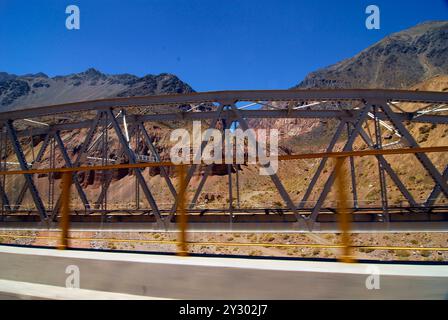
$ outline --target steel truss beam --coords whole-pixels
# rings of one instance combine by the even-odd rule
[[[144,126],[144,122],[140,122],[139,124],[138,122],[138,128],[143,134],[143,139],[146,145],[154,156],[156,161],[160,163],[161,159],[160,156],[156,148],[153,143],[153,142]],[[177,197],[177,193],[175,188],[173,184],[165,167],[160,167],[160,169],[161,173],[165,180],[171,193],[176,200]]]
[[[434,204],[441,192],[440,187],[438,184],[436,184],[433,189],[425,203],[425,207],[430,207]],[[443,173],[443,177],[446,181],[448,178],[448,166],[447,166],[444,171]]]
[[[251,118],[285,119],[304,118],[339,119],[340,122],[328,147],[327,153],[333,150],[345,127],[347,127],[348,135],[343,151],[351,151],[355,140],[359,135],[371,148],[381,142],[381,133],[377,130],[376,141],[372,141],[362,128],[370,111],[374,112],[374,121],[389,121],[412,148],[419,146],[404,125],[404,121],[439,124],[448,124],[448,117],[444,115],[431,115],[414,112],[393,112],[388,103],[403,102],[448,103],[448,93],[390,90],[276,90],[272,91],[246,91],[212,92],[194,94],[110,99],[76,103],[7,112],[0,112],[0,119],[5,125],[22,170],[30,170],[17,137],[30,136],[29,129],[17,132],[12,124],[14,120],[38,117],[70,112],[97,111],[95,119],[69,123],[52,124],[47,127],[33,129],[32,136],[46,134],[45,140],[32,166],[41,161],[52,135],[57,142],[67,167],[78,166],[84,159],[99,123],[105,123],[108,128],[112,126],[118,138],[121,148],[121,153],[126,155],[130,163],[136,163],[138,159],[128,143],[134,132],[142,133],[143,141],[158,162],[160,157],[145,127],[145,121],[191,121],[195,120],[210,121],[210,128],[216,128],[218,121],[225,121],[227,127],[234,122],[238,122],[243,130],[249,129],[246,119]],[[435,186],[424,205],[417,203],[383,155],[376,155],[380,172],[384,169],[414,210],[430,209],[440,193],[448,195],[448,166],[442,175],[426,155],[419,152],[416,157],[435,182]],[[323,157],[300,203],[296,206],[276,174],[270,176],[279,194],[298,222],[304,221],[305,217],[301,214],[329,159]],[[178,199],[176,190],[165,167],[160,167],[161,172],[174,199],[174,204],[165,220],[140,170],[135,168],[136,178],[147,199],[156,220],[167,227],[174,217]],[[140,107],[156,105],[175,105],[205,103],[218,103],[216,110],[205,112],[183,112],[152,114],[126,114],[126,107]],[[363,108],[350,110],[317,110],[293,109],[296,101],[302,103],[320,101],[359,101],[365,104]],[[72,162],[60,136],[61,131],[73,130],[83,128],[90,128],[76,159]],[[16,203],[19,207],[28,188],[42,220],[46,219],[45,209],[30,174],[25,174],[25,183],[18,195]],[[335,174],[334,169],[327,178],[316,204],[306,219],[311,227],[320,217],[322,206],[334,182]],[[287,104],[286,108],[251,110],[239,110],[234,104],[239,101],[283,101]],[[211,166],[207,166],[190,204],[190,209],[194,208],[210,173]],[[349,156],[354,207],[358,208],[355,169],[353,158]],[[224,210],[232,217],[234,211],[231,166],[228,164],[229,190],[229,207]],[[87,212],[93,211],[75,173],[74,183]],[[383,176],[382,186],[383,212],[388,209],[385,181]],[[118,122],[125,117],[130,126],[129,136],[123,132]],[[198,165],[193,163],[189,169],[185,180],[187,187]],[[111,175],[105,184],[98,200],[103,201],[112,180]],[[0,185],[0,195],[4,203],[8,200],[5,194]],[[53,215],[57,214],[61,202],[58,198]],[[201,144],[201,152],[208,142],[207,138]],[[114,114],[114,108],[122,109],[122,113]],[[102,119],[106,115],[109,120]]]
[[[381,165],[391,178],[392,180],[409,203],[412,207],[418,207],[418,204],[405,186],[400,179],[396,173],[392,168],[383,155],[376,155],[375,157]],[[365,131],[361,129],[360,134],[367,145],[373,148],[374,144]]]
[[[301,201],[298,206],[299,209],[303,209],[305,206],[311,194],[313,189],[319,178],[328,160],[328,158],[322,158],[318,167]],[[342,133],[345,126],[345,122],[341,121],[334,134],[326,150],[326,152],[332,152],[336,144]]]
[[[232,165],[227,163],[226,168],[227,166],[228,184],[228,195],[229,205],[228,209],[230,218],[230,222],[232,222],[233,218],[233,196]],[[225,131],[231,128],[232,123],[234,123],[230,120],[229,113],[230,112],[226,112],[226,117],[224,121],[224,124],[222,133],[224,144],[229,143],[229,141],[225,140]]]
[[[203,140],[201,143],[199,151],[192,164],[189,169],[185,178],[185,187],[188,191],[188,186],[198,165],[196,164],[199,160],[205,147],[208,143],[210,136],[206,134],[203,138]],[[209,129],[215,129],[222,112],[224,108],[224,104],[220,103],[220,104],[214,114],[213,118],[209,127]],[[176,212],[178,201],[178,197],[176,197],[169,216],[167,221],[172,223],[172,219]],[[208,132],[210,131],[205,131]]]
[[[360,110],[293,110],[289,112],[286,110],[239,110],[244,118],[263,119],[263,118],[282,119],[308,118],[313,119],[341,119],[352,122],[356,119],[359,114]],[[129,121],[138,122],[165,121],[176,121],[183,120],[187,121],[202,120],[212,120],[216,111],[206,111],[202,112],[181,112],[161,114],[133,115],[128,114]],[[58,124],[53,124],[45,128],[39,128],[33,129],[33,136],[46,134],[50,131],[62,131],[89,128],[94,120],[86,120],[77,122]],[[403,121],[408,121],[417,123],[448,124],[448,119],[446,116],[434,115],[423,116],[414,118],[414,113],[396,113],[397,118]],[[17,132],[18,137],[30,136],[29,130],[22,130]],[[376,115],[380,120],[384,121],[388,118],[381,112]],[[235,119],[232,115],[230,120],[234,121]]]
[[[206,165],[205,168],[204,173],[192,199],[189,205],[189,209],[193,209],[195,206],[205,184],[208,177],[212,171],[212,166],[214,165]],[[231,169],[231,165],[227,164],[227,173],[229,177],[229,210],[231,217],[232,215],[232,208],[233,208],[231,203],[232,195],[232,190]],[[227,121],[226,125],[223,128],[223,136],[225,132],[225,130],[230,128],[232,123]],[[227,117],[226,119],[230,118],[228,117],[229,113],[227,111]]]
[[[355,168],[354,157],[349,157],[350,169],[351,177],[353,205],[356,209],[358,206],[358,198],[357,194],[356,177]],[[347,136],[350,136],[351,133],[350,124],[351,123],[347,123]]]
[[[104,201],[105,201],[108,190],[112,181],[113,177],[111,174],[108,174],[105,181],[100,193],[100,194],[94,204],[95,209],[98,209]],[[136,131],[136,128],[134,124],[131,124],[129,132],[129,136],[131,137],[133,136],[135,131]],[[125,150],[121,147],[120,152],[118,156],[118,158],[120,158],[125,154]]]
[[[305,100],[317,101],[321,100],[330,101],[353,101],[380,100],[384,101],[407,102],[448,103],[447,93],[441,92],[431,92],[399,90],[359,89],[319,89],[317,90],[277,90],[243,91],[223,91],[183,94],[139,97],[117,98],[71,103],[27,109],[22,109],[5,112],[0,112],[0,121],[13,120],[57,114],[73,112],[75,110],[80,112],[92,110],[105,111],[112,107],[117,108],[170,104],[178,105],[211,102],[222,102],[235,103],[239,101],[278,101]]]
[[[78,167],[86,153],[90,145],[96,130],[99,124],[102,117],[102,112],[98,112],[89,127],[85,138],[81,145],[81,147],[77,154],[76,158],[72,165],[74,167]],[[52,220],[54,220],[56,216],[59,211],[61,204],[61,194],[56,203],[52,216]],[[87,201],[85,205],[85,210],[91,210],[90,203]]]
[[[135,153],[129,148],[129,145],[118,123],[112,110],[110,109],[106,112],[110,116],[113,127],[122,147],[126,154],[129,160],[129,163],[136,163]],[[162,218],[155,200],[150,190],[143,177],[142,171],[139,167],[138,169],[134,169],[137,178],[148,202],[151,207],[153,213],[159,223],[162,222]]]
[[[439,172],[426,154],[420,153],[415,153],[416,158],[417,158],[434,181],[436,185],[438,185],[446,197],[448,197],[448,186],[445,179]],[[410,147],[414,148],[418,148],[420,146],[418,144],[403,124],[402,122],[397,119],[395,113],[391,109],[388,104],[384,101],[379,101],[379,105],[383,110],[389,119],[398,131],[408,143]]]
[[[294,203],[287,192],[276,173],[269,175],[269,176],[277,189],[283,200],[288,207],[294,214],[296,218],[298,223],[306,221],[302,215],[300,215]],[[245,130],[249,130],[250,129],[246,121],[241,114],[239,109],[233,104],[230,104],[231,108],[235,114],[240,126]],[[250,137],[255,140],[256,140],[254,136]],[[248,133],[252,135],[251,131]]]
[[[5,136],[5,130],[3,126],[1,126],[0,129],[0,169],[2,170],[6,170],[7,154],[7,140]],[[0,181],[0,192],[2,200],[2,205],[1,212],[3,217],[4,211],[11,212],[11,208],[9,199],[6,193],[5,187],[6,185],[6,176],[3,176],[1,180]]]
[[[384,212],[380,215],[385,218],[385,221],[389,221],[388,210],[387,188],[385,175],[384,174],[384,169],[381,162],[378,162],[378,172],[380,185],[381,199],[383,211]],[[378,149],[382,149],[382,137],[380,120],[376,116],[378,113],[378,108],[375,106],[373,106],[374,116],[373,116],[375,136],[375,141],[374,148]]]
[[[79,181],[77,173],[73,173],[72,180],[76,188],[80,198],[86,210],[90,208],[90,205],[86,195]],[[65,147],[59,132],[55,132],[54,134],[54,138],[55,138],[60,150],[63,157],[65,163],[67,167],[71,168],[73,165]]]
[[[198,186],[193,197],[189,206],[189,209],[193,209],[196,205],[198,199],[201,193],[206,181],[208,177],[212,171],[212,165],[209,165],[205,167],[204,173]]]
[[[51,139],[51,134],[47,133],[45,137],[42,145],[34,161],[31,166],[31,169],[34,168],[35,164],[40,162],[41,161]],[[15,207],[13,211],[18,210],[24,198],[29,186],[28,185],[27,180],[26,180],[18,195],[16,202]]]
[[[333,169],[329,176],[319,197],[314,207],[310,217],[308,218],[311,222],[311,224],[315,223],[318,215],[325,200],[335,180],[336,174],[335,170]],[[359,116],[349,137],[342,151],[351,151],[354,142],[359,133],[359,132],[369,113],[371,109],[371,105],[366,104]]]
[[[17,137],[15,129],[12,121],[8,120],[6,123],[6,127],[10,141],[12,144],[15,153],[20,165],[21,169],[25,171],[29,170],[27,162],[21,146]],[[47,221],[47,214],[45,208],[41,199],[38,191],[34,183],[33,176],[30,174],[25,174],[24,176],[29,189],[36,207],[38,211],[42,221]]]
[[[0,181],[0,194],[2,203],[1,206],[1,210],[2,218],[3,220],[3,215],[5,211],[9,213],[11,212],[10,202],[5,189],[6,183],[6,176],[5,177],[4,175]],[[0,169],[2,170],[6,170],[7,155],[7,140],[4,139],[4,130],[3,125],[0,129]],[[6,162],[3,162],[3,155],[5,155],[4,161]]]

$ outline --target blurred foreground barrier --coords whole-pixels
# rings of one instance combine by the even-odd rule
[[[84,289],[163,298],[188,299],[374,299],[448,299],[448,265],[372,264],[349,264],[337,262],[317,262],[265,259],[182,257],[159,255],[97,252],[9,247],[0,246],[0,279],[64,287],[69,276],[66,271],[69,266],[76,266],[79,270],[79,288]],[[0,287],[0,292],[5,289]]]

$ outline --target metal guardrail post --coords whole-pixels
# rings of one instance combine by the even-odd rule
[[[187,240],[186,233],[187,226],[186,203],[186,186],[187,188],[186,179],[186,169],[185,165],[181,165],[177,167],[179,183],[179,188],[177,206],[177,217],[179,218],[179,222],[178,222],[180,234],[177,255],[182,256],[187,256],[188,254]]]
[[[352,255],[352,251],[350,235],[350,217],[351,213],[349,209],[348,203],[348,199],[346,169],[344,166],[344,164],[346,157],[336,158],[336,165],[335,170],[336,174],[337,200],[337,210],[339,222],[341,230],[341,238],[343,247],[342,252],[339,259],[342,262],[350,263],[355,262]]]
[[[68,239],[69,233],[69,222],[70,200],[70,190],[72,182],[72,172],[64,172],[62,176],[62,185],[61,202],[62,200],[61,212],[60,225],[61,229],[60,244],[58,248],[63,250],[69,247]]]

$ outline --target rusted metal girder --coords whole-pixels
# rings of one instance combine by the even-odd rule
[[[340,122],[325,153],[282,155],[278,157],[279,161],[312,159],[321,158],[321,162],[300,203],[296,204],[283,186],[280,177],[276,175],[270,176],[277,191],[286,204],[285,210],[294,213],[297,221],[304,219],[312,225],[325,209],[323,205],[337,175],[333,170],[326,181],[315,206],[311,209],[304,207],[318,181],[323,179],[324,168],[329,158],[349,158],[354,208],[358,210],[357,195],[353,157],[375,156],[378,161],[378,168],[388,174],[409,202],[409,209],[428,214],[434,207],[434,200],[440,194],[448,196],[447,171],[440,173],[426,154],[432,152],[448,152],[448,146],[421,148],[412,136],[405,124],[409,122],[439,124],[448,124],[448,115],[422,114],[418,112],[394,112],[390,106],[397,102],[410,102],[434,104],[448,104],[448,93],[396,90],[279,90],[257,91],[227,91],[143,97],[117,98],[64,104],[4,112],[0,112],[0,122],[7,130],[13,150],[19,159],[22,170],[2,171],[0,175],[22,174],[26,181],[19,194],[18,206],[29,189],[42,220],[47,220],[46,209],[31,176],[38,173],[72,173],[76,187],[83,201],[86,214],[94,214],[97,210],[91,207],[76,176],[79,171],[133,169],[150,207],[145,213],[152,212],[156,220],[166,226],[177,222],[174,218],[180,197],[173,184],[165,167],[174,166],[171,162],[161,160],[145,126],[149,121],[206,121],[211,129],[220,121],[237,124],[244,129],[249,129],[248,119],[334,119]],[[384,156],[393,154],[415,154],[417,159],[436,184],[426,203],[417,203]],[[115,132],[121,147],[124,160],[130,162],[111,165],[91,166],[83,165],[97,126],[103,126],[107,135],[108,130]],[[67,168],[34,169],[34,165],[42,160],[46,148],[41,149],[34,163],[28,164],[19,140],[24,137],[44,136],[48,137],[56,136]],[[143,169],[149,167],[161,167],[161,172],[174,199],[173,204],[167,215],[163,215],[142,174]],[[79,120],[74,117],[66,121],[50,123],[44,127],[20,130],[24,126],[13,126],[12,122],[73,112],[96,113],[96,118],[89,120]],[[211,111],[198,111],[191,107],[188,111],[170,112],[159,111],[152,114],[132,113],[133,108],[166,105],[200,104],[213,103]],[[386,124],[411,148],[383,149],[379,124]],[[71,154],[62,138],[66,132],[89,127],[87,136],[78,153]],[[147,146],[155,157],[155,162],[140,163],[136,153],[138,148],[132,149],[129,140],[134,129],[142,133],[139,143]],[[229,171],[229,206],[223,210],[232,218],[233,212],[240,212],[233,205],[232,177]],[[373,118],[377,133],[374,141],[367,136],[362,126]],[[387,189],[384,173],[381,177],[382,207],[384,212],[388,212]],[[264,108],[257,110],[243,110],[238,108],[236,103],[242,101],[262,104]],[[374,149],[353,152],[353,144],[358,137]],[[347,139],[342,152],[334,152],[335,146],[340,139],[344,128],[348,128]],[[192,211],[207,178],[208,170],[193,197],[193,202],[188,210]],[[334,109],[316,109],[316,101],[336,103]],[[190,166],[184,181],[187,187],[199,163]],[[103,159],[108,159],[108,139],[95,139],[102,144]],[[51,214],[55,218],[62,203],[60,198]],[[354,108],[340,108],[340,103],[354,103]],[[124,132],[121,127],[121,119],[125,125]],[[282,102],[279,106],[271,102]],[[2,197],[5,205],[7,197]],[[41,123],[33,120],[34,125]],[[101,117],[107,114],[107,120]],[[203,142],[201,148],[205,146],[207,142]],[[12,209],[13,213],[21,211]]]

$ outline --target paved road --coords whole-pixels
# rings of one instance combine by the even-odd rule
[[[81,289],[141,296],[180,299],[366,299],[448,299],[448,265],[416,265],[348,264],[333,262],[317,262],[282,260],[227,258],[182,257],[124,253],[114,253],[83,251],[61,251],[49,249],[37,249],[0,246],[0,279],[45,285],[56,287],[64,287],[68,276],[66,272],[68,266],[75,266],[79,268]],[[365,284],[368,278],[372,284],[379,279],[379,289],[368,289]],[[0,281],[0,291],[8,297],[8,291]],[[379,278],[375,275],[379,272]]]

